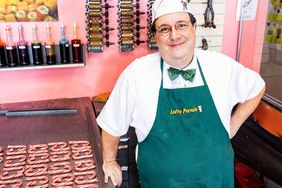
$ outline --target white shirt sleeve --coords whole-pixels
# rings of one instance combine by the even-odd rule
[[[129,87],[129,74],[128,76],[126,69],[120,76],[117,81],[113,90],[107,102],[97,118],[97,122],[100,127],[108,133],[113,136],[121,136],[127,133],[130,123],[131,125],[133,111],[134,109],[134,95],[132,94],[133,88],[129,88],[133,87],[132,85]]]
[[[259,74],[252,70],[251,70],[236,62],[232,65],[233,67],[231,75],[231,94],[232,98],[231,99],[233,104],[242,103],[258,95],[264,87],[265,83],[264,81]]]

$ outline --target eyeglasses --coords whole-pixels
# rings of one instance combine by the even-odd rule
[[[172,27],[169,25],[161,25],[160,27],[155,30],[162,36],[166,36],[170,35],[172,31]],[[179,21],[181,22],[177,22],[174,26],[177,31],[181,33],[182,32],[184,32],[188,30],[189,26],[189,22],[183,21]]]

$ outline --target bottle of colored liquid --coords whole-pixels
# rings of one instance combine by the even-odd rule
[[[0,37],[0,67],[3,67],[7,65],[5,55],[5,43]]]
[[[28,44],[24,39],[23,33],[23,29],[21,25],[18,28],[19,40],[17,44],[19,55],[20,65],[29,65],[30,63],[28,49]]]
[[[81,40],[78,39],[77,34],[77,28],[76,23],[73,23],[73,39],[71,41],[72,50],[73,62],[75,63],[79,63],[83,61],[82,59],[82,55]]]
[[[43,63],[42,47],[41,43],[38,39],[37,34],[37,26],[34,24],[32,27],[32,33],[33,39],[31,44],[32,48],[33,60],[33,64],[36,65],[42,65]]]
[[[18,64],[17,48],[12,39],[11,33],[11,29],[8,25],[6,28],[6,45],[5,49],[7,57],[7,65],[11,67],[13,67],[18,66],[19,62]]]
[[[46,29],[46,40],[45,45],[46,59],[46,63],[50,65],[55,64],[56,64],[56,59],[55,48],[55,44],[53,40],[52,41],[51,33],[51,29],[49,25],[50,24],[47,24]]]
[[[69,41],[66,39],[65,34],[65,28],[63,23],[61,26],[61,38],[59,42],[60,48],[60,57],[61,63],[70,63],[70,62]]]

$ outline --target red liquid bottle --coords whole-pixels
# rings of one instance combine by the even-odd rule
[[[32,49],[33,63],[35,65],[39,65],[43,64],[43,63],[42,46],[40,41],[38,40],[37,33],[37,28],[35,24],[34,24],[32,28],[32,33],[33,39],[31,45]]]
[[[50,31],[51,29],[49,25],[50,24],[47,24],[46,29],[46,40],[45,45],[46,59],[46,63],[50,65],[55,64],[56,64],[56,60],[55,45],[54,41],[52,39],[51,35],[51,31]]]
[[[29,65],[30,63],[28,49],[28,43],[24,40],[23,33],[23,29],[21,25],[18,28],[19,40],[17,44],[19,54],[20,64],[21,65]]]
[[[7,65],[5,55],[5,43],[0,37],[0,67],[3,67]]]
[[[17,50],[16,46],[13,41],[12,39],[11,32],[10,33],[11,28],[8,25],[6,28],[6,47],[5,47],[7,58],[7,64],[8,66],[13,67],[18,66],[18,61]]]
[[[82,53],[81,40],[78,39],[77,34],[77,28],[76,23],[73,23],[73,39],[71,41],[72,51],[73,63],[79,63],[83,62],[82,57]]]

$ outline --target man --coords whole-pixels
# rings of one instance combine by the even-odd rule
[[[182,0],[156,0],[152,8],[153,26],[159,52],[137,59],[126,68],[119,78],[108,101],[97,120],[102,129],[103,157],[103,168],[106,184],[110,176],[115,185],[120,185],[122,181],[121,171],[116,159],[119,137],[127,132],[129,125],[135,127],[138,140],[138,148],[137,165],[142,188],[188,187],[229,188],[234,187],[233,180],[233,163],[234,153],[230,141],[244,121],[254,110],[258,104],[264,92],[264,82],[258,74],[244,67],[230,58],[215,52],[195,50],[195,20],[188,5]]]

